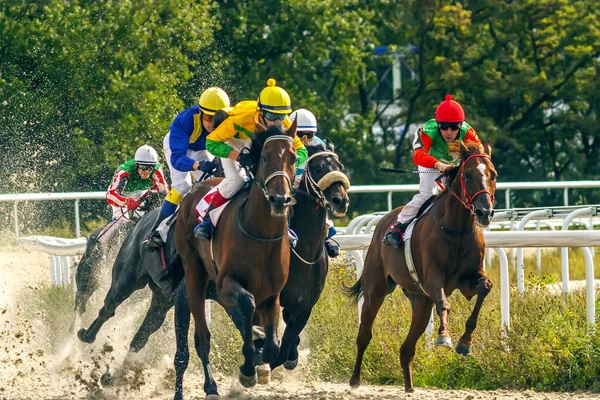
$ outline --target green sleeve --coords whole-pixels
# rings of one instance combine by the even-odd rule
[[[299,166],[300,166],[307,160],[308,156],[308,152],[306,148],[304,147],[301,148],[297,150],[297,157],[298,157],[296,165]]]
[[[223,158],[227,158],[228,155],[232,149],[232,147],[225,143],[219,141],[215,141],[208,139],[206,141],[206,147],[209,152],[213,155],[217,157]]]

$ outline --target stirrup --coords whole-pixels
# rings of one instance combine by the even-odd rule
[[[330,238],[326,238],[324,242],[325,247],[327,253],[330,258],[334,258],[340,255],[340,247],[339,245],[334,239]]]
[[[383,243],[397,249],[399,249],[402,242],[403,236],[403,232],[397,229],[389,231],[383,238]]]

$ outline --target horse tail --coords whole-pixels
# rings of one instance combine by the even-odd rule
[[[358,303],[359,299],[362,297],[363,293],[362,286],[360,278],[353,286],[349,287],[343,286],[343,290],[346,295],[352,299],[355,304]]]

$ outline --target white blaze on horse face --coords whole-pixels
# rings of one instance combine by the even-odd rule
[[[487,181],[485,172],[486,170],[486,166],[484,163],[480,163],[477,167],[477,169],[481,172],[482,176],[482,181],[483,189],[486,190],[487,190]]]

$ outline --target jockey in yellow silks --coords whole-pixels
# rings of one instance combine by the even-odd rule
[[[286,128],[290,128],[291,123],[288,117],[291,113],[291,101],[287,92],[276,84],[275,80],[271,78],[267,82],[267,86],[261,92],[256,101],[242,101],[238,103],[228,112],[229,117],[207,136],[206,148],[213,155],[221,158],[225,176],[221,183],[205,197],[197,208],[201,217],[202,222],[194,229],[194,235],[198,238],[210,240],[214,232],[214,226],[224,206],[244,185],[247,179],[244,167],[252,164],[251,155],[247,152],[241,152],[245,148],[250,149],[256,126],[256,121],[268,127],[279,122]],[[294,144],[298,155],[297,165],[301,165],[308,159],[308,153],[299,136],[294,136]]]

